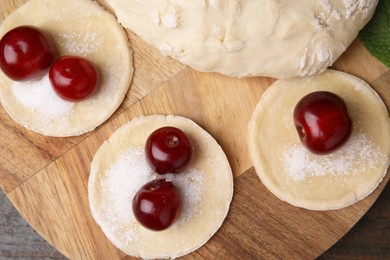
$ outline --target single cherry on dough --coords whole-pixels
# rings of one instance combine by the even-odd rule
[[[97,69],[92,62],[84,58],[76,56],[62,56],[54,62],[49,71],[49,78],[54,89],[57,94],[64,99],[70,101],[80,101],[92,94],[97,87],[99,82],[99,74]]]
[[[145,147],[146,158],[151,168],[159,174],[173,173],[177,173],[185,169],[191,160],[192,159],[194,147],[189,137],[181,130],[175,127],[167,126],[155,130],[148,138]]]
[[[333,93],[325,91],[317,91],[304,96],[297,104],[294,109],[293,115],[294,119],[294,123],[301,141],[310,151],[316,154],[328,154],[336,150],[344,144],[349,138],[352,132],[352,121],[349,115],[346,104],[342,98]]]
[[[54,57],[54,47],[50,40],[46,35],[46,34],[36,27],[32,26],[20,26],[11,30],[4,35],[0,41],[0,67],[4,73],[6,75],[13,80],[18,81],[27,81],[41,76],[46,73],[53,61]]]
[[[171,226],[180,213],[182,204],[181,197],[179,191],[173,183],[165,180],[166,179],[157,179],[147,183],[143,186],[140,189],[136,194],[133,200],[132,205],[133,213],[138,222],[146,228],[156,231],[161,231]]]

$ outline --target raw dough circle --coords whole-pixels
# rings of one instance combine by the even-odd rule
[[[277,81],[265,92],[257,106],[249,123],[248,144],[251,159],[258,175],[265,186],[280,199],[296,206],[314,210],[327,210],[343,208],[366,197],[374,190],[384,177],[389,166],[390,156],[390,121],[386,107],[378,95],[368,84],[352,75],[332,70],[328,70],[319,75],[305,78]],[[340,149],[330,155],[314,155],[304,148],[299,139],[293,120],[293,110],[298,101],[308,93],[321,90],[329,91],[337,94],[345,100],[353,123],[353,132],[349,141]]]
[[[85,57],[92,61],[98,68],[101,78],[101,82],[96,92],[85,100],[77,103],[68,102],[58,97],[51,88],[47,73],[43,78],[24,83],[15,82],[8,78],[0,70],[0,97],[2,105],[11,117],[26,128],[45,135],[54,136],[72,136],[79,135],[92,130],[109,118],[121,104],[129,88],[133,76],[132,56],[128,41],[123,29],[118,23],[114,16],[107,12],[97,4],[88,0],[30,0],[7,17],[0,27],[0,38],[11,29],[21,25],[32,25],[40,28],[48,34],[54,43],[59,56],[66,55],[75,55]]]
[[[111,242],[128,255],[149,259],[158,258],[175,258],[191,252],[204,245],[221,226],[228,212],[233,193],[233,180],[231,168],[223,151],[214,139],[204,130],[192,121],[183,117],[154,115],[134,119],[119,129],[99,148],[92,161],[88,187],[90,208],[93,216]],[[144,147],[147,137],[155,130],[163,126],[173,126],[183,130],[192,140],[195,148],[193,160],[185,171],[176,175],[170,174],[168,178],[173,181],[183,194],[183,208],[180,217],[170,228],[159,232],[151,231],[143,227],[135,220],[131,208],[131,202],[137,190],[147,182],[158,177],[147,164],[144,153]]]
[[[266,76],[281,78],[310,75],[323,71],[329,66],[343,53],[360,31],[373,15],[378,0],[362,1],[349,1],[265,0],[231,0],[227,1],[215,0],[209,1],[187,0],[138,1],[134,0],[107,0],[108,4],[112,7],[120,23],[134,32],[151,45],[168,55],[200,71],[217,72],[228,75],[241,77],[250,76]]]

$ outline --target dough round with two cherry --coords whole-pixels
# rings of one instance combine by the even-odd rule
[[[92,215],[110,241],[128,255],[149,259],[160,258],[175,258],[190,253],[203,245],[215,234],[222,224],[228,212],[233,193],[233,180],[231,168],[225,154],[214,138],[199,126],[189,119],[177,116],[154,115],[136,118],[126,124],[114,132],[108,140],[104,142],[95,155],[91,164],[91,172],[88,183],[89,201]],[[164,177],[173,182],[179,189],[182,195],[183,202],[181,214],[171,227],[162,231],[152,231],[141,226],[135,218],[132,212],[132,200],[135,194],[143,185],[158,177]],[[185,132],[193,142],[194,148],[194,155],[188,167],[181,173],[161,176],[155,173],[148,165],[144,154],[144,149],[147,138],[155,130],[164,126],[174,126]]]
[[[57,50],[57,56],[70,55],[82,56],[92,61],[97,67],[100,74],[101,81],[95,93],[83,101],[77,102],[68,102],[58,97],[52,89],[47,74],[39,79],[23,83],[13,81],[0,71],[0,97],[3,107],[12,118],[23,126],[33,131],[50,136],[73,136],[82,134],[93,130],[111,116],[123,101],[130,86],[133,74],[132,55],[126,35],[114,16],[92,1],[86,0],[30,0],[10,14],[2,23],[0,27],[0,37],[15,27],[22,25],[32,25],[38,27],[49,35]]]
[[[342,208],[352,204],[368,196],[379,184],[388,170],[390,159],[390,121],[387,109],[379,96],[368,84],[354,76],[345,73],[332,70],[328,70],[323,73],[312,77],[276,81],[263,95],[250,120],[248,130],[248,145],[251,159],[258,175],[265,186],[280,199],[296,206],[314,210],[330,210]],[[348,142],[338,150],[328,155],[314,155],[304,148],[300,140],[293,121],[293,111],[299,100],[307,94],[315,91],[330,91],[342,97],[346,103],[353,123],[353,132]]]

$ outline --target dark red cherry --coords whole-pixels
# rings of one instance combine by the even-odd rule
[[[56,60],[51,67],[49,73],[49,78],[54,89],[57,94],[64,99],[71,101],[79,101],[88,97],[96,89],[99,82],[99,75],[97,70],[93,63],[86,59],[81,57],[71,56],[63,56]]]
[[[48,70],[54,59],[54,48],[49,38],[41,31],[37,28],[32,26],[20,26],[11,30],[4,35],[0,41],[0,67],[5,74],[10,78],[16,81],[25,81],[33,79],[43,75]]]
[[[344,144],[350,136],[352,131],[352,122],[348,112],[347,107],[343,99],[335,94],[325,91],[319,91],[308,94],[301,99],[296,106],[293,113],[295,126],[302,142],[309,150],[316,154],[327,154],[333,152]]]
[[[138,222],[145,227],[152,230],[157,231],[163,230],[171,226],[180,213],[182,203],[179,191],[172,182],[169,182],[164,179],[158,179],[147,183],[137,192],[132,202],[133,213]]]
[[[184,169],[190,163],[193,153],[193,146],[191,141],[187,135],[180,129],[168,126],[167,127],[163,127],[156,130],[148,137],[145,147],[146,158],[149,164],[158,174],[177,173]]]

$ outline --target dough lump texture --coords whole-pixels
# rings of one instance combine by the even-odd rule
[[[11,29],[21,25],[30,25],[38,27],[48,35],[56,47],[57,57],[65,55],[72,55],[84,57],[92,61],[96,66],[100,75],[100,83],[96,91],[85,100],[78,102],[68,102],[58,97],[51,88],[47,74],[41,78],[24,83],[14,82],[0,71],[0,97],[3,107],[12,118],[23,126],[33,131],[50,136],[76,136],[93,130],[111,116],[120,105],[124,99],[130,86],[133,74],[132,55],[127,37],[123,28],[113,15],[109,13],[93,1],[85,0],[30,0],[10,14],[2,23],[0,27],[0,38]]]
[[[251,160],[263,184],[278,198],[293,205],[313,210],[332,210],[345,207],[365,198],[376,188],[388,171],[390,160],[390,119],[386,107],[378,95],[367,83],[352,75],[332,70],[328,70],[316,76],[286,80],[278,80],[266,90],[258,104],[250,120],[248,128],[248,144]],[[293,121],[293,110],[300,99],[313,91],[330,91],[340,96],[346,102],[349,113],[353,122],[353,131],[349,141],[338,150],[328,155],[314,155],[304,148],[300,140]]]
[[[379,0],[321,0],[317,1],[297,0],[231,0],[227,1],[217,0],[176,0],[148,1],[126,0],[107,0],[108,4],[112,7],[120,23],[134,32],[150,44],[164,53],[197,70],[207,72],[217,72],[231,76],[243,77],[252,76],[267,76],[277,78],[287,78],[311,75],[321,72],[333,63],[346,49],[356,37],[358,33],[371,18]]]
[[[233,175],[228,161],[222,149],[212,136],[191,120],[180,116],[150,115],[133,119],[114,132],[107,141],[105,141],[96,153],[91,164],[91,172],[88,182],[88,192],[90,208],[93,216],[109,240],[126,254],[147,259],[180,257],[197,249],[207,242],[220,228],[229,210],[233,192]],[[170,177],[180,190],[183,196],[183,207],[179,217],[172,226],[165,230],[157,232],[146,229],[137,222],[131,210],[131,202],[136,191],[147,182],[160,177],[148,166],[144,153],[144,149],[147,138],[155,130],[164,126],[174,126],[184,131],[190,138],[194,146],[194,156],[186,169],[182,173],[165,175]]]

